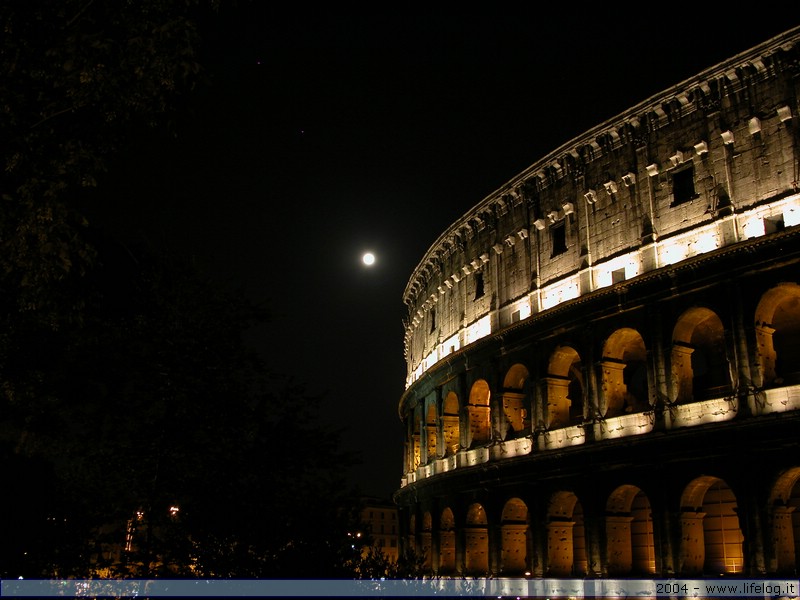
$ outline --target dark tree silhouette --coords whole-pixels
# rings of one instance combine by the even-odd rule
[[[338,434],[319,421],[318,410],[324,398],[308,397],[302,385],[278,377],[242,342],[242,332],[268,315],[238,294],[214,285],[187,265],[104,239],[79,209],[88,189],[102,199],[102,189],[94,190],[108,163],[141,126],[168,127],[191,89],[202,81],[200,24],[214,11],[214,0],[143,0],[118,4],[88,0],[12,0],[0,6],[0,151],[3,162],[0,196],[0,466],[12,483],[11,503],[0,520],[0,577],[123,575],[265,576],[299,574],[312,563],[317,574],[340,573],[350,557],[345,542],[353,507],[351,493],[338,481],[337,468],[350,458],[339,451]]]

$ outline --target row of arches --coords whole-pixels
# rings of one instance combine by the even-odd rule
[[[587,515],[582,498],[572,490],[554,490],[542,505],[532,508],[522,495],[508,497],[493,514],[481,501],[472,501],[456,511],[450,504],[435,508],[419,509],[409,516],[406,542],[422,559],[426,572],[441,576],[532,576],[536,577],[641,576],[719,576],[764,573],[787,574],[796,572],[800,546],[800,484],[800,466],[780,472],[767,496],[767,507],[743,506],[738,496],[723,478],[700,474],[681,489],[675,507],[655,507],[648,492],[631,483],[622,484],[600,499],[600,510],[591,505]],[[764,512],[767,526],[761,531],[740,520],[740,514]],[[745,531],[765,539],[750,540],[750,548],[764,551],[747,553]]]
[[[611,332],[602,344],[599,361],[588,344],[566,343],[554,347],[545,362],[543,375],[533,375],[523,361],[512,364],[501,377],[499,397],[494,398],[488,379],[479,377],[472,382],[463,401],[457,385],[442,386],[439,397],[429,397],[407,415],[408,447],[406,470],[410,471],[433,460],[485,444],[626,415],[653,411],[659,406],[678,406],[715,398],[733,398],[743,390],[800,384],[800,286],[795,283],[780,283],[762,295],[755,308],[751,330],[740,325],[736,315],[726,315],[727,327],[719,313],[709,306],[691,306],[676,318],[666,350],[655,330],[622,326]]]

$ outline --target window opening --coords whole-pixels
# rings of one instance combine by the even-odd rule
[[[563,253],[567,251],[566,238],[566,229],[563,222],[555,224],[551,227],[551,232],[553,248],[552,257]]]
[[[672,206],[679,205],[690,201],[698,197],[698,195],[695,190],[694,181],[694,169],[691,165],[689,168],[683,169],[672,174],[673,194],[673,199]]]
[[[779,232],[785,230],[785,224],[783,218],[783,214],[773,217],[768,217],[764,219],[765,234],[769,234]]]
[[[475,272],[475,299],[478,299],[484,296],[485,291],[484,290],[484,283],[483,276],[482,272]]]

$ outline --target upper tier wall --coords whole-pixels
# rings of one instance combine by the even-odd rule
[[[404,346],[408,370],[407,387],[440,360],[469,343],[564,301],[716,249],[799,222],[800,207],[780,201],[797,195],[798,179],[798,87],[800,56],[800,28],[795,28],[670,88],[576,138],[542,158],[471,209],[437,239],[412,274],[403,296],[408,309]]]

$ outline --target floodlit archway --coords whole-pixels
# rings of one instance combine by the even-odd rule
[[[474,503],[468,508],[465,527],[465,571],[467,575],[482,576],[487,575],[489,563],[488,559],[489,553],[488,530],[488,523],[486,514],[482,504]]]
[[[427,511],[423,514],[422,523],[420,551],[422,555],[423,567],[427,572],[431,569],[432,559],[431,561],[432,547],[432,515]]]
[[[796,574],[797,558],[800,554],[800,467],[795,467],[785,471],[779,476],[771,493],[769,505],[772,519],[772,534],[775,551],[776,572],[783,574]]]
[[[438,421],[435,404],[430,404],[428,407],[426,421],[425,425],[426,429],[427,457],[427,461],[429,462],[437,458],[438,448]]]
[[[418,549],[416,545],[416,515],[411,514],[409,518],[409,532],[407,538],[408,547],[415,553],[417,553]]]
[[[451,391],[446,396],[443,403],[443,410],[442,425],[445,450],[445,456],[451,456],[457,453],[460,447],[460,418],[459,403],[457,395]]]
[[[607,339],[603,349],[602,368],[602,384],[601,413],[608,417],[644,411],[650,409],[646,360],[647,354],[643,338],[635,329],[623,328],[616,331]]]
[[[409,470],[414,471],[420,466],[421,462],[421,416],[419,407],[416,408],[412,414],[412,426],[409,443]]]
[[[488,383],[482,379],[478,379],[472,386],[470,391],[468,409],[471,446],[472,446],[490,441],[491,433],[490,396],[490,391]]]
[[[547,537],[547,570],[548,576],[556,577],[579,576],[588,574],[588,563],[586,549],[585,531],[582,506],[573,492],[563,491],[553,495],[548,508]]]
[[[653,522],[649,499],[638,487],[631,485],[623,485],[616,489],[609,498],[606,507],[606,530],[608,571],[610,575],[651,574],[656,573],[655,546],[653,532]]]
[[[764,387],[776,387],[800,383],[800,286],[794,283],[782,283],[767,291],[762,297],[756,309],[755,324],[757,347],[757,356]]]
[[[520,498],[512,498],[506,502],[501,515],[501,573],[505,575],[511,574],[522,575],[528,570],[528,539],[529,535],[528,516],[528,510],[526,505]]]
[[[502,396],[505,421],[504,426],[504,439],[518,437],[529,434],[531,430],[530,410],[529,401],[525,393],[525,387],[529,374],[528,369],[523,364],[515,364],[508,371],[504,379]]]
[[[725,396],[731,393],[731,373],[726,351],[724,328],[719,316],[709,309],[701,307],[693,307],[682,314],[678,320],[673,331],[673,344],[671,354],[672,375],[674,383],[674,402],[683,403]]]
[[[451,574],[455,572],[455,520],[454,515],[451,509],[448,507],[442,510],[439,527],[439,565],[438,570],[439,574]]]
[[[584,417],[584,408],[583,401],[585,388],[580,356],[574,348],[567,346],[559,346],[550,357],[546,381],[547,387],[547,404],[545,415],[547,427],[552,429],[582,422]]]
[[[737,502],[732,490],[723,480],[712,476],[703,476],[695,479],[685,489],[681,499],[681,522],[682,526],[681,571],[687,575],[703,573],[717,575],[737,574],[742,572],[744,568],[743,542],[744,538],[739,523]]]

